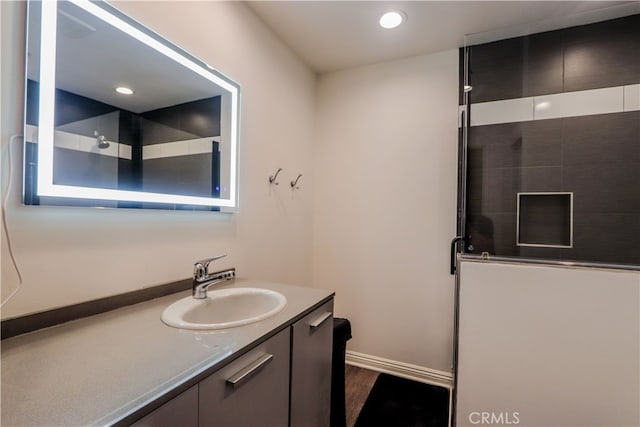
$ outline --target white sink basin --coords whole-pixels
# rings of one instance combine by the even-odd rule
[[[190,296],[177,301],[165,309],[161,318],[164,323],[172,327],[196,330],[210,330],[221,329],[244,325],[260,321],[274,315],[283,310],[286,305],[286,299],[284,295],[274,291],[256,288],[230,288],[208,291],[206,299],[196,299]]]

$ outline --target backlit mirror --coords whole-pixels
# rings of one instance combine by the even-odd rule
[[[141,25],[105,2],[73,1],[31,1],[28,10],[26,75],[24,204],[220,210],[237,207],[237,157],[240,85]]]

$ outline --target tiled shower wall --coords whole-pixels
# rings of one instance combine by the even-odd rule
[[[503,256],[640,264],[640,104],[637,100],[640,80],[640,14],[628,17],[506,40],[471,47],[469,57],[469,83],[473,88],[470,94],[472,125],[469,129],[468,152],[467,232],[471,236],[474,253],[487,252]],[[573,192],[573,248],[525,247],[516,245],[516,205],[518,192]],[[557,115],[550,115],[543,100],[561,100],[564,105]],[[612,88],[604,91],[590,91],[602,88]]]
[[[56,145],[54,149],[54,162],[61,167],[54,168],[54,184],[79,185],[87,187],[131,189],[140,188],[135,177],[136,157],[121,155],[119,147],[132,147],[132,143],[137,137],[132,134],[132,126],[123,126],[123,118],[134,114],[104,103],[56,88],[55,95],[56,108],[55,125],[57,130],[85,136],[84,142],[91,141],[92,149],[75,149],[78,147]],[[41,198],[36,195],[37,167],[37,144],[27,136],[25,148],[25,175],[24,202],[31,205],[64,204],[76,206],[101,206],[110,207],[115,206],[114,202],[72,200],[62,201],[56,198]],[[26,83],[26,103],[25,120],[27,125],[37,129],[39,118],[39,83],[29,79]],[[94,129],[105,136],[108,141],[112,141],[110,150],[99,150],[93,133]],[[112,142],[117,140],[121,145]]]
[[[138,114],[110,105],[56,88],[56,106],[55,125],[57,130],[85,136],[93,145],[91,149],[79,149],[73,146],[62,147],[58,139],[54,152],[54,183],[59,184],[128,190],[136,190],[208,197],[219,196],[220,168],[220,156],[213,141],[203,141],[195,154],[188,140],[216,137],[220,136],[220,119],[221,97],[217,96]],[[40,204],[121,207],[151,207],[167,209],[187,209],[212,210],[207,207],[181,206],[118,202],[90,201],[50,198],[41,198],[35,195],[37,151],[34,141],[26,145],[25,204]],[[27,80],[26,123],[37,129],[38,121],[38,82]],[[93,130],[99,130],[111,144],[111,150],[100,150],[95,145]],[[144,159],[143,146],[157,146],[174,143],[172,150],[156,150],[155,157]],[[123,154],[120,149],[127,147]]]
[[[215,190],[220,181],[220,162],[217,149],[212,149],[213,140],[203,142],[208,145],[208,152],[193,154],[187,142],[175,147],[170,154],[165,152],[161,156],[150,158],[143,156],[142,175],[142,187],[145,191],[177,194],[206,197],[219,196],[219,190]],[[141,113],[142,143],[144,147],[155,145],[179,142],[220,136],[220,123],[221,97],[217,96]]]

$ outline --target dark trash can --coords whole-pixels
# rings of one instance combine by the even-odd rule
[[[340,318],[334,318],[332,364],[332,379],[331,402],[330,423],[331,427],[346,427],[345,380],[345,362],[346,344],[348,340],[352,338],[351,331],[351,326],[348,319]]]

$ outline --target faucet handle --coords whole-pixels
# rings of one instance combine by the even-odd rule
[[[194,264],[199,264],[203,265],[206,268],[212,262],[225,257],[228,255],[226,254],[222,254],[224,255],[219,255],[214,257],[198,261]]]
[[[210,263],[214,261],[222,258],[227,256],[227,253],[222,255],[216,256],[211,258],[198,261],[196,261],[194,265],[193,276],[196,281],[201,281],[206,280],[208,273],[208,267]]]

